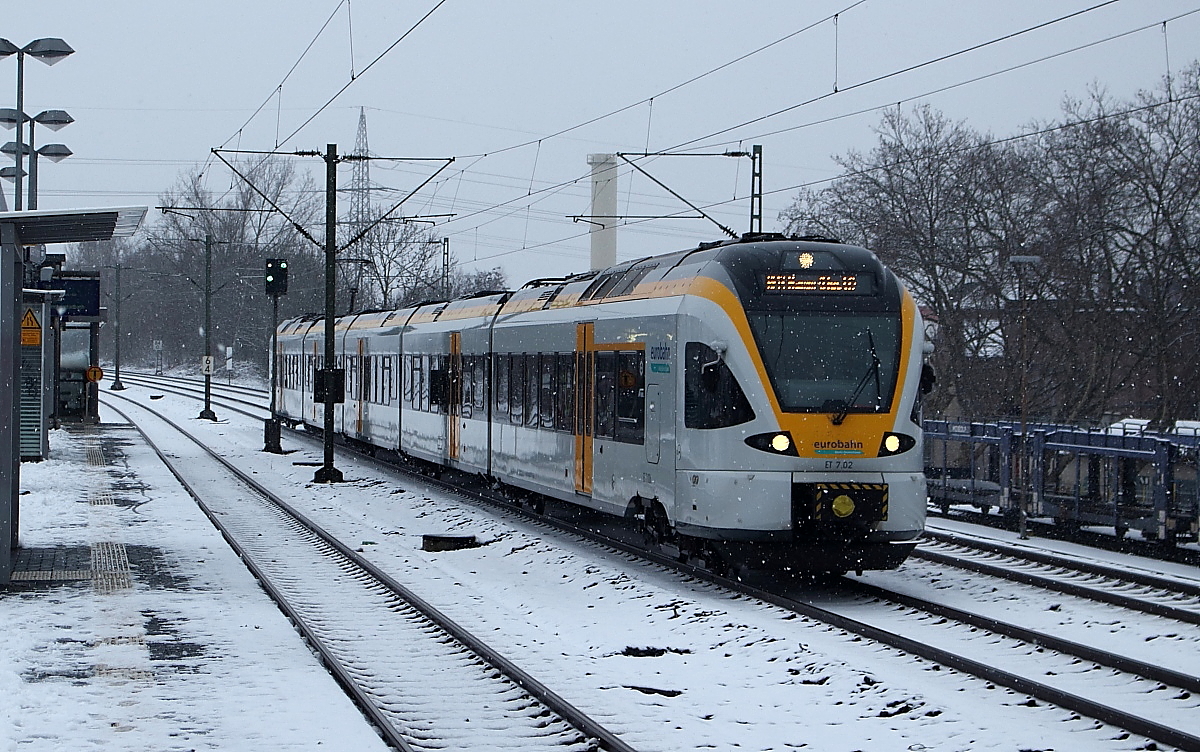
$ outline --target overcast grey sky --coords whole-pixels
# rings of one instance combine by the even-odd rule
[[[795,193],[784,188],[837,175],[829,155],[873,146],[878,110],[801,128],[795,127],[875,107],[926,103],[997,137],[1057,116],[1064,96],[1085,97],[1094,84],[1123,100],[1200,58],[1200,0],[1121,0],[1056,24],[870,85],[855,85],[1101,4],[1101,0],[782,0],[728,1],[584,0],[351,0],[208,0],[202,3],[138,0],[8,0],[0,24],[0,35],[21,46],[39,37],[62,37],[77,53],[52,67],[26,59],[25,110],[66,109],[77,121],[56,134],[39,130],[38,143],[64,142],[76,156],[40,169],[39,208],[157,204],[160,193],[208,158],[210,148],[272,149],[278,140],[285,149],[353,148],[360,107],[367,110],[371,151],[382,156],[458,157],[453,166],[406,206],[406,214],[456,212],[456,219],[442,227],[458,260],[479,268],[502,266],[515,286],[529,278],[582,271],[588,264],[587,224],[574,224],[568,216],[588,213],[587,153],[665,149],[696,140],[717,150],[764,145],[765,229],[777,229],[776,217]],[[712,212],[739,232],[748,225],[749,161],[723,157],[649,161],[646,169],[697,204],[728,202]],[[696,219],[636,223],[618,230],[618,259],[650,255],[721,237],[718,228]],[[647,179],[621,172],[619,210],[635,216],[686,209]],[[407,191],[428,175],[429,165],[372,163],[372,180],[381,187]],[[15,105],[16,56],[0,61],[0,106]],[[668,94],[670,88],[811,25],[805,32]],[[705,136],[833,92],[840,93],[710,139]],[[207,172],[211,190],[226,190],[233,177],[217,165]],[[629,105],[637,105],[560,137],[549,135]],[[371,68],[366,67],[433,8],[434,13]],[[1060,53],[1058,57],[969,84],[965,81]],[[301,126],[351,79],[355,81],[316,118]],[[539,190],[576,179],[581,181],[547,193]]]

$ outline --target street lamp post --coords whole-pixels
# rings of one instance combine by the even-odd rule
[[[44,38],[35,40],[23,47],[18,47],[8,40],[0,37],[0,59],[13,54],[17,54],[17,76],[16,109],[17,113],[23,113],[24,56],[28,55],[40,60],[48,65],[53,65],[75,52],[64,40],[57,38]],[[23,160],[24,156],[22,129],[18,126],[15,157],[15,173],[16,187],[14,199],[14,210],[21,211],[23,206],[22,197]]]
[[[68,113],[62,110],[46,110],[33,117],[28,117],[16,109],[10,108],[0,108],[0,124],[7,128],[16,128],[19,134],[23,123],[29,122],[29,143],[25,144],[19,141],[9,142],[0,148],[0,152],[16,156],[19,152],[21,156],[28,155],[30,159],[29,172],[24,174],[29,175],[28,208],[32,210],[37,208],[37,165],[39,155],[58,162],[72,155],[71,149],[62,144],[48,144],[40,148],[36,148],[35,125],[40,124],[56,131],[75,121]],[[16,177],[16,168],[5,168],[6,173]]]
[[[38,157],[43,156],[55,162],[61,161],[72,155],[71,149],[62,144],[48,144],[38,149],[35,145],[35,124],[40,124],[56,131],[73,122],[73,118],[66,112],[62,110],[46,110],[29,119],[29,142],[30,156],[28,202],[28,208],[34,211],[37,207],[37,191]]]
[[[1026,460],[1030,445],[1027,439],[1027,419],[1028,405],[1027,382],[1028,378],[1027,327],[1027,308],[1023,288],[1024,267],[1040,264],[1042,260],[1041,256],[1027,255],[1019,255],[1009,257],[1009,263],[1016,267],[1020,326],[1019,334],[1020,340],[1020,450],[1017,455],[1018,459],[1018,475],[1024,487],[1022,491],[1018,515],[1019,539],[1028,539],[1029,493],[1029,480],[1027,476],[1032,463]]]

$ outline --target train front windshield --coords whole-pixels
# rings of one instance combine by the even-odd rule
[[[748,318],[767,372],[783,410],[790,412],[880,412],[890,409],[899,367],[900,321],[898,314],[837,314],[826,312],[748,312]]]

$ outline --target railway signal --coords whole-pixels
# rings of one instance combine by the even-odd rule
[[[286,294],[288,285],[288,265],[286,259],[278,258],[270,258],[266,260],[265,277],[265,290],[268,295],[276,296]]]
[[[279,296],[287,293],[288,277],[288,263],[286,258],[267,258],[265,264],[265,291],[272,299],[272,305],[271,382],[271,416],[264,424],[264,451],[274,453],[282,453],[281,442],[281,423],[276,414],[278,382],[278,345],[277,336]]]

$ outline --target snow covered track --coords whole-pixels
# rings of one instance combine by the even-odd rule
[[[1200,597],[1200,579],[1186,579],[1178,577],[1168,577],[1144,571],[1054,554],[1024,546],[1009,544],[927,527],[923,537],[928,540],[1016,558],[1076,571],[1115,579],[1181,594]]]
[[[950,566],[1096,601],[1123,608],[1173,619],[1187,624],[1200,625],[1200,594],[1190,589],[1187,583],[1144,577],[1125,576],[1116,571],[1089,566],[1062,558],[1032,557],[1012,549],[1005,551],[985,550],[962,540],[955,542],[943,541],[921,544],[912,556],[944,566]]]
[[[627,558],[610,556],[613,549],[628,553],[631,567],[646,559],[685,576],[676,583],[664,585],[682,594],[698,586],[687,575],[720,585],[723,600],[738,592],[733,599],[768,603],[922,659],[923,671],[955,670],[940,674],[968,689],[961,697],[994,709],[1003,705],[1018,713],[1017,724],[1036,724],[1050,714],[1086,727],[1093,743],[1105,736],[1120,749],[1137,749],[1136,734],[1179,749],[1200,749],[1200,722],[1194,697],[1200,689],[1200,662],[1193,657],[1200,632],[1188,624],[1168,623],[1168,617],[1121,611],[1084,595],[1064,599],[1043,588],[984,577],[926,560],[912,561],[899,572],[872,573],[866,581],[889,583],[878,591],[865,586],[855,593],[854,579],[845,578],[834,591],[815,589],[808,583],[772,583],[758,589],[677,562],[674,556],[649,553],[637,542],[591,534],[589,528],[606,527],[591,520],[580,527],[558,519],[561,511],[550,504],[546,514],[531,514],[540,539],[550,541],[549,528],[570,531],[563,539],[587,538],[605,549],[612,562]],[[421,485],[457,490],[471,496],[488,495],[485,489],[466,489],[424,477]],[[1009,609],[976,609],[979,592],[990,592]],[[880,652],[878,647],[859,641],[855,660]],[[957,609],[930,599],[959,600]],[[909,587],[893,587],[890,581],[907,579]],[[1068,617],[1062,620],[1040,618],[1061,613]],[[1050,568],[1063,568],[1064,563],[1052,558]],[[901,702],[897,707],[921,707],[920,703]],[[878,717],[891,714],[890,703]],[[1082,748],[1068,743],[1054,748]],[[747,579],[763,576],[750,572]]]
[[[134,423],[230,542],[372,720],[389,744],[400,750],[457,749],[586,750],[600,748],[633,752],[632,748],[556,695],[316,526],[257,483],[193,439],[188,432],[159,413],[128,399],[119,411],[107,393],[108,406]],[[177,441],[180,432],[192,441]],[[170,454],[157,448],[170,444]]]

